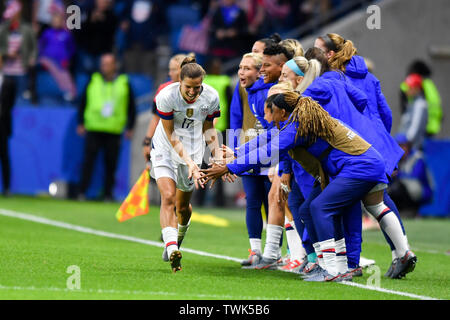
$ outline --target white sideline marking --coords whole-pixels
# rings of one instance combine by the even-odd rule
[[[49,287],[34,287],[6,286],[0,285],[0,290],[32,291],[42,291],[74,293],[86,293],[107,294],[111,294],[142,295],[146,294],[148,295],[171,296],[175,296],[179,293],[160,291],[152,291],[130,290],[97,289],[87,289],[73,290],[65,288]],[[244,296],[217,295],[211,294],[206,294],[186,293],[185,296],[201,299],[211,298],[223,300],[239,299],[240,300],[280,300],[275,298]]]
[[[129,236],[117,234],[71,224],[41,217],[29,214],[4,209],[0,209],[0,215],[34,222],[58,227],[76,231],[89,234],[92,234],[109,238],[129,241],[159,247],[164,247],[163,243]],[[346,285],[347,285],[370,290],[403,296],[423,300],[440,300],[432,297],[422,296],[409,293],[360,284],[351,282],[339,282]],[[239,262],[243,259],[241,259],[222,255],[213,254],[193,249],[183,248],[183,251],[199,255],[232,261]],[[94,292],[100,291],[105,292],[114,291],[108,290],[94,290]],[[0,285],[0,288],[15,288],[13,287],[4,287]],[[26,288],[22,289],[26,291]]]

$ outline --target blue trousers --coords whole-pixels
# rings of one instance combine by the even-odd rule
[[[344,226],[343,217],[347,215],[347,219],[356,219],[355,210],[347,210],[353,206],[359,205],[360,200],[378,183],[375,181],[367,181],[341,177],[337,177],[311,202],[310,207],[311,213],[318,239],[318,241],[324,241],[333,238],[337,240],[341,239],[344,235]],[[361,213],[357,219],[361,220]]]
[[[261,210],[262,203],[264,204],[266,211],[266,215],[268,212],[268,194],[270,190],[271,183],[267,176],[242,176],[243,185],[246,196],[247,207],[246,208],[246,222],[249,238],[257,238],[261,239],[263,227],[263,220]]]
[[[302,193],[298,184],[295,179],[292,179],[291,184],[291,191],[288,198],[288,205],[292,213],[297,231],[307,254],[314,252],[314,248],[312,247],[312,243],[308,234],[304,223],[301,217],[300,210],[305,201],[305,199]]]

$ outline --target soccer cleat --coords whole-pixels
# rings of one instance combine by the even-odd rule
[[[415,268],[415,266],[417,262],[417,258],[413,252],[409,250],[408,250],[403,257],[399,258],[393,269],[392,274],[391,272],[390,278],[396,279],[400,279],[406,276],[406,274],[412,272]]]
[[[392,262],[389,268],[385,274],[384,276],[387,277],[391,277],[391,275],[394,269],[395,269],[395,265],[396,265],[399,259],[397,258],[395,258]]]
[[[307,258],[308,257],[305,257],[302,264],[299,267],[297,271],[297,273],[301,274],[304,270],[306,266],[307,266],[309,262]]]
[[[310,277],[314,276],[324,271],[324,269],[317,264],[315,265],[313,265],[310,269],[306,270],[309,272],[305,272],[305,269],[300,275],[301,278],[306,279]]]
[[[262,258],[258,264],[254,265],[254,269],[261,270],[277,270],[278,268],[278,259],[268,259],[264,257],[262,257]]]
[[[281,266],[285,266],[289,264],[291,260],[290,258],[290,254],[288,253],[283,257],[282,256],[281,261],[279,261],[278,265]]]
[[[353,277],[356,276],[352,273],[353,272],[349,270],[348,272],[347,270],[347,272],[343,274],[339,274],[340,276],[339,282],[340,281],[346,281],[351,282],[353,281]],[[356,275],[358,276],[362,276],[362,269],[361,271],[361,275]],[[359,268],[354,268],[357,269]]]
[[[339,282],[344,281],[342,277],[342,273],[334,276],[330,274],[325,270],[321,268],[320,267],[320,271],[316,272],[315,274],[304,279],[304,281],[313,282]]]
[[[172,270],[174,273],[178,271],[181,271],[181,261],[182,255],[180,251],[176,250],[172,252],[172,253],[170,256],[170,262]]]
[[[287,265],[280,267],[279,266],[279,270],[285,271],[287,272],[291,272],[298,273],[299,268],[303,265],[303,262],[301,262],[298,260],[291,260]]]
[[[168,262],[169,260],[167,249],[167,247],[164,247],[164,252],[163,250],[162,258],[164,262]]]
[[[349,270],[346,274],[350,273],[352,277],[359,277],[363,276],[363,274],[362,267],[359,266],[355,268],[349,268]]]
[[[247,267],[246,266],[256,265],[260,260],[262,256],[261,252],[258,250],[252,251],[250,248],[249,250],[249,254],[250,252],[248,259],[246,260],[241,261],[241,266]]]
[[[302,277],[311,275],[312,273],[310,272],[314,272],[314,273],[321,269],[323,269],[316,263],[314,263],[308,262],[306,266],[304,267],[302,271],[299,271],[299,273]]]

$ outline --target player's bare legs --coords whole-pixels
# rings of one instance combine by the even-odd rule
[[[157,184],[161,195],[160,224],[161,224],[163,238],[165,246],[165,254],[167,251],[167,257],[171,264],[172,269],[174,272],[182,270],[180,262],[181,258],[181,253],[178,249],[178,221],[175,213],[176,197],[176,186],[175,181],[167,177],[162,177],[157,180]]]
[[[178,247],[180,247],[186,233],[190,225],[190,221],[192,213],[192,205],[190,204],[190,200],[193,192],[185,192],[180,190],[176,190],[176,212],[178,223]]]

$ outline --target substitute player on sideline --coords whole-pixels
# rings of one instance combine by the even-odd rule
[[[151,160],[152,165],[151,176],[155,179],[161,195],[160,221],[165,248],[163,254],[163,261],[170,261],[173,272],[180,271],[182,255],[179,248],[189,226],[192,209],[190,201],[194,187],[199,188],[201,177],[199,169],[205,149],[205,139],[214,157],[219,149],[218,138],[213,126],[213,119],[220,116],[219,99],[217,91],[210,86],[202,83],[206,73],[193,57],[186,57],[181,64],[180,82],[174,83],[163,89],[156,98],[157,113],[161,119],[157,127],[152,141]]]

